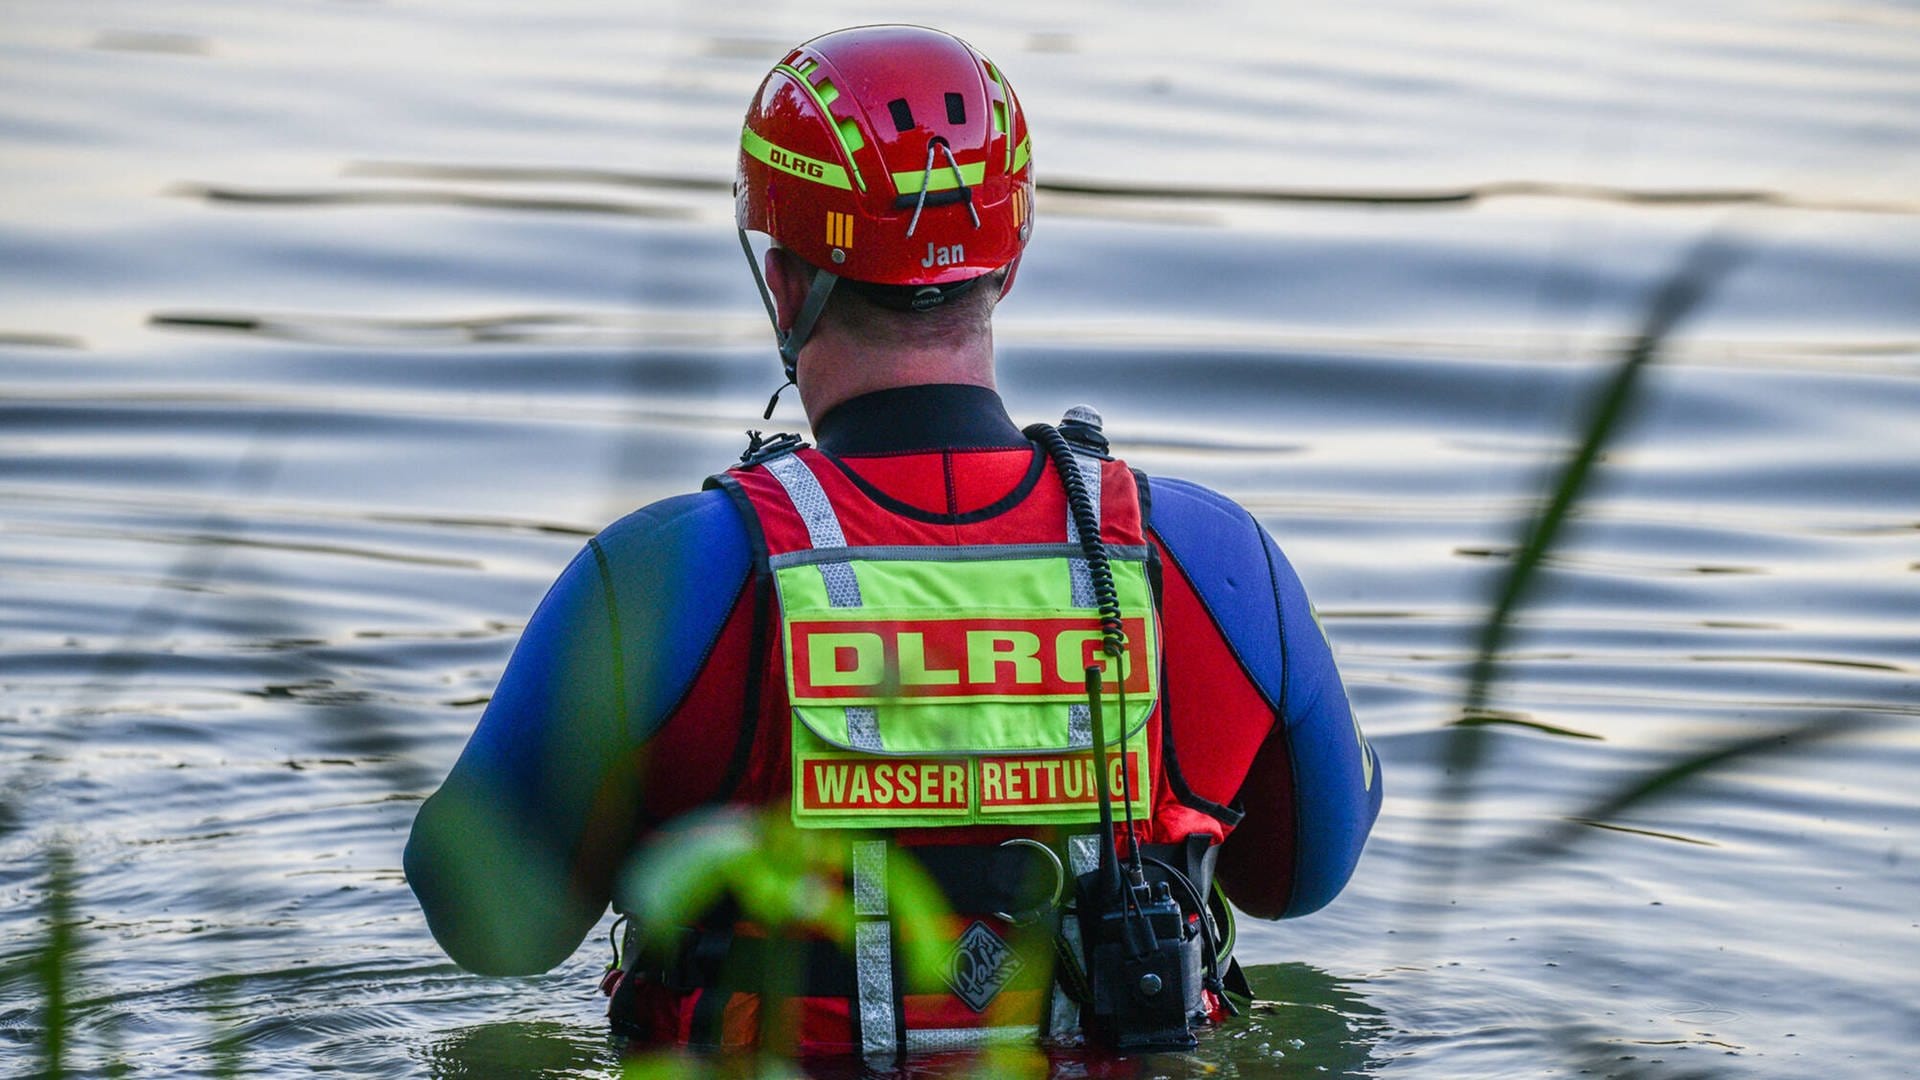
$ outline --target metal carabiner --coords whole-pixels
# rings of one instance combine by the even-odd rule
[[[1017,845],[1030,846],[1042,852],[1051,864],[1055,874],[1055,883],[1051,897],[1045,902],[1021,913],[994,912],[996,917],[1015,925],[1024,925],[1035,921],[1056,908],[1064,891],[1065,877],[1064,866],[1058,854],[1048,845],[1030,838],[1018,837],[1003,841],[998,847],[1004,848]]]

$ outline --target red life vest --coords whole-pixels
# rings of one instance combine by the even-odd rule
[[[1065,490],[1046,452],[970,451],[970,482],[999,496],[966,512],[929,512],[958,500],[933,482],[953,476],[940,452],[845,461],[810,448],[768,456],[714,479],[736,499],[756,540],[755,585],[775,597],[761,641],[776,655],[761,686],[755,752],[767,766],[748,770],[731,801],[754,806],[788,806],[796,826],[847,831],[854,917],[851,948],[778,938],[724,912],[688,933],[679,954],[648,980],[628,979],[628,1032],[710,1046],[751,1046],[775,1022],[806,1052],[864,1054],[947,1049],[1078,1033],[1077,990],[1056,978],[1055,939],[1077,948],[1077,928],[1050,908],[1098,859],[1099,837],[1084,686],[1069,685],[1098,650],[1085,574]],[[1109,743],[1126,728],[1125,752],[1108,759],[1117,821],[1131,785],[1137,838],[1210,879],[1213,850],[1224,831],[1177,801],[1162,771],[1157,601],[1148,585],[1152,560],[1136,478],[1123,463],[1076,446],[1074,457],[1115,563],[1127,636],[1126,663],[1105,680]],[[907,971],[897,954],[909,945],[888,897],[905,866],[933,881],[946,900],[939,981]],[[803,976],[781,1018],[764,1017],[754,970],[777,954]]]

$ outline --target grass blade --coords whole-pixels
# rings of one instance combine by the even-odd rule
[[[1593,404],[1581,444],[1560,470],[1542,512],[1530,525],[1496,597],[1491,614],[1482,627],[1463,712],[1469,717],[1483,712],[1496,677],[1497,657],[1510,635],[1511,622],[1535,584],[1543,561],[1557,545],[1564,525],[1583,495],[1604,449],[1618,436],[1640,392],[1642,377],[1680,321],[1693,311],[1737,262],[1739,249],[1723,235],[1716,232],[1694,246],[1656,293],[1641,327]]]
[[[1865,726],[1863,718],[1854,714],[1825,715],[1794,727],[1728,739],[1675,761],[1662,768],[1639,777],[1573,813],[1537,838],[1518,842],[1510,856],[1517,866],[1534,865],[1543,857],[1562,854],[1583,836],[1592,835],[1587,823],[1605,823],[1638,806],[1678,793],[1705,774],[1733,763],[1791,751],[1811,743],[1855,732]]]
[[[1498,658],[1510,638],[1513,618],[1530,596],[1546,558],[1560,542],[1565,523],[1579,505],[1605,449],[1618,437],[1642,389],[1642,377],[1683,319],[1698,307],[1739,260],[1740,249],[1726,233],[1714,232],[1695,244],[1655,291],[1639,330],[1592,402],[1580,444],[1558,471],[1541,511],[1529,525],[1482,625],[1462,709],[1441,751],[1442,778],[1436,799],[1446,811],[1435,815],[1428,831],[1436,847],[1447,821],[1466,821],[1475,775],[1484,755],[1489,698],[1500,677]],[[1431,886],[1436,895],[1450,890],[1458,860],[1443,861]]]
[[[43,943],[30,961],[30,970],[38,987],[42,1010],[42,1076],[54,1080],[66,1076],[66,1061],[73,1024],[70,991],[79,951],[74,912],[74,883],[71,851],[58,842],[47,849],[48,881],[46,898],[47,928]]]

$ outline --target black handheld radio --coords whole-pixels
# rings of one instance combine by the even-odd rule
[[[1191,1025],[1205,1020],[1202,966],[1214,967],[1206,911],[1198,911],[1195,926],[1174,896],[1167,880],[1149,881],[1132,820],[1133,770],[1127,766],[1125,699],[1125,638],[1113,577],[1095,513],[1078,465],[1063,435],[1051,426],[1035,425],[1025,431],[1048,451],[1062,480],[1101,614],[1103,651],[1116,672],[1122,712],[1119,748],[1129,851],[1124,873],[1115,847],[1101,665],[1090,665],[1085,671],[1101,829],[1098,867],[1076,878],[1077,911],[1085,945],[1086,984],[1091,1000],[1084,1003],[1083,1022],[1089,1037],[1121,1051],[1186,1050],[1197,1045]],[[1082,407],[1069,414],[1069,425],[1091,428],[1097,439],[1097,415]],[[1095,416],[1091,424],[1079,419],[1075,414]]]
[[[1077,899],[1086,946],[1088,982],[1092,995],[1088,1032],[1120,1050],[1185,1050],[1197,1045],[1190,1025],[1205,1013],[1201,1003],[1203,948],[1200,930],[1190,926],[1167,881],[1147,883],[1135,835],[1129,826],[1130,859],[1124,875],[1112,843],[1113,828],[1101,701],[1101,669],[1090,665],[1086,674],[1094,742],[1097,749],[1096,781],[1101,810],[1102,841],[1098,868],[1077,878]],[[1125,763],[1125,734],[1123,726],[1120,752]],[[1131,771],[1122,767],[1129,788]],[[1130,808],[1131,792],[1124,795]]]

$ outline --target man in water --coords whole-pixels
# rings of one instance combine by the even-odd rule
[[[564,571],[533,617],[476,731],[444,786],[421,807],[406,853],[406,871],[439,944],[478,974],[538,974],[567,959],[620,893],[619,869],[648,839],[705,807],[754,807],[847,854],[848,949],[762,925],[726,904],[628,954],[608,978],[615,1029],[645,1042],[753,1046],[767,1024],[760,971],[789,971],[781,1028],[804,1051],[876,1054],[977,1045],[1014,1031],[1138,1046],[1184,1038],[1187,1023],[1229,1007],[1210,895],[1215,881],[1241,912],[1268,919],[1311,913],[1344,887],[1379,808],[1381,783],[1304,590],[1280,550],[1243,508],[1194,484],[1136,473],[1109,455],[1097,413],[1079,407],[1057,428],[1015,426],[994,390],[992,311],[1009,289],[1033,226],[1031,142],[1007,76],[964,41],[921,27],[840,30],[795,47],[768,75],[745,117],[735,191],[740,234],[818,446],[757,437],[740,464],[698,492],[647,506],[604,530]],[[932,980],[903,966],[893,890],[908,863],[937,887],[953,918],[941,922],[946,968]],[[767,234],[774,245],[756,261],[748,233]]]

